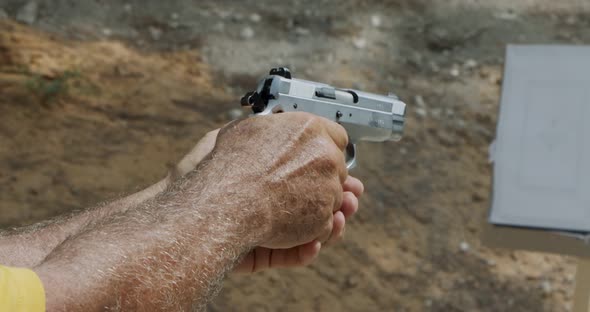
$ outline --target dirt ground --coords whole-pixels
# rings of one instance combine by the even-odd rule
[[[404,138],[400,143],[360,144],[359,167],[351,173],[364,181],[367,189],[358,214],[348,225],[344,242],[323,252],[313,266],[294,270],[276,270],[250,276],[231,276],[218,298],[209,307],[210,311],[570,311],[574,283],[575,259],[553,255],[488,249],[479,240],[489,205],[491,170],[486,153],[494,136],[505,44],[512,43],[590,43],[590,5],[579,1],[413,1],[409,0],[365,1],[186,1],[34,1],[0,0],[0,228],[27,224],[128,193],[157,181],[203,134],[235,117],[240,95],[252,88],[269,68],[278,65],[290,67],[295,76],[380,93],[395,91],[408,105],[408,119]]]

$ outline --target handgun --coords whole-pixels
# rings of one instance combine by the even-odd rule
[[[347,167],[349,169],[356,167],[356,142],[361,141],[383,142],[392,140],[399,141],[403,133],[406,105],[394,93],[390,93],[386,96],[350,89],[336,88],[327,84],[292,78],[291,73],[287,67],[272,68],[269,74],[259,81],[256,90],[246,93],[241,100],[241,105],[250,107],[254,115],[265,115],[286,112],[307,112],[323,117],[340,124],[346,129],[349,137],[349,143],[345,150]]]

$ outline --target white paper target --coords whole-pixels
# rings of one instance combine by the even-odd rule
[[[494,173],[492,207],[490,213],[490,222],[494,224],[583,232],[590,232],[590,47],[581,46],[534,45],[510,45],[507,51],[496,140],[490,155],[494,163]]]

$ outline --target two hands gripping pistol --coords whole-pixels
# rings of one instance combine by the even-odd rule
[[[241,100],[241,105],[251,107],[254,114],[263,115],[285,112],[295,112],[299,111],[311,113],[328,119],[341,124],[347,131],[349,138],[349,144],[346,149],[346,158],[348,170],[356,167],[356,142],[361,140],[377,142],[392,140],[397,141],[401,139],[404,125],[406,105],[393,94],[386,96],[363,92],[355,90],[335,88],[326,84],[292,78],[288,68],[273,68],[269,74],[260,81],[256,90],[248,93]]]

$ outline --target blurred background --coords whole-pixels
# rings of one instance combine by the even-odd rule
[[[158,180],[208,131],[242,115],[238,99],[274,66],[288,66],[296,77],[379,93],[395,92],[409,105],[405,137],[400,143],[360,144],[359,167],[351,173],[364,181],[367,190],[357,216],[349,222],[344,242],[325,250],[312,266],[293,270],[275,270],[249,276],[231,276],[215,301],[209,307],[210,311],[570,311],[574,286],[575,262],[572,258],[516,251],[488,249],[479,242],[490,199],[491,166],[488,162],[488,147],[494,137],[505,47],[508,43],[557,43],[582,44],[590,42],[590,2],[570,0],[482,1],[370,0],[240,1],[218,0],[121,1],[107,0],[0,0],[0,228],[27,224],[136,191]]]

